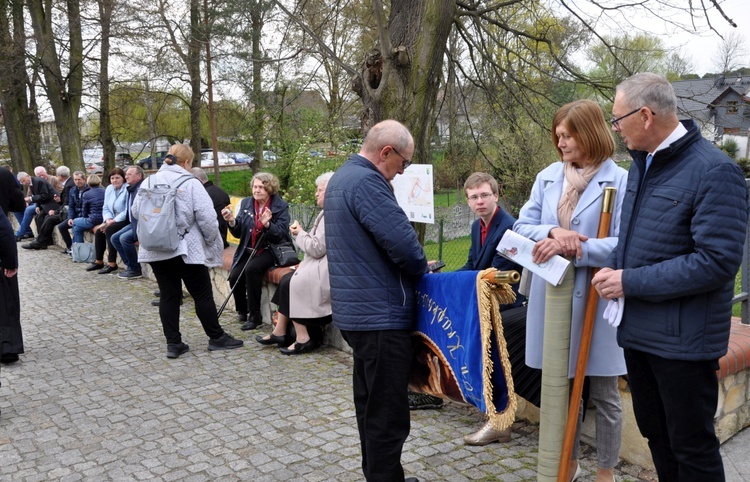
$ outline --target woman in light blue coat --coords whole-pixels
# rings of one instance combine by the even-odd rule
[[[111,242],[111,236],[130,222],[127,215],[127,191],[125,183],[125,172],[120,168],[115,168],[109,172],[109,184],[105,191],[102,209],[102,223],[94,226],[96,260],[85,271],[96,271],[100,274],[108,274],[118,269],[117,262],[117,252]],[[103,262],[105,249],[108,250],[108,263],[105,267]]]
[[[626,189],[627,171],[617,166],[611,158],[616,147],[600,107],[592,101],[582,100],[565,105],[558,110],[553,121],[552,136],[562,162],[556,162],[539,173],[533,186],[530,198],[521,210],[518,221],[514,225],[514,231],[537,242],[533,251],[535,262],[540,263],[555,255],[571,258],[575,272],[569,366],[569,379],[574,377],[592,269],[602,266],[617,243],[621,206]],[[599,300],[586,374],[591,381],[591,397],[597,407],[597,452],[598,460],[597,481],[614,480],[613,469],[618,461],[622,422],[617,377],[626,373],[623,352],[616,342],[616,330],[602,317],[607,301]],[[530,287],[527,318],[526,364],[534,368],[542,368],[546,280],[534,275]],[[618,191],[607,238],[596,239],[605,187],[615,187]],[[572,456],[570,480],[576,480],[582,471],[577,462],[578,442],[578,436]]]

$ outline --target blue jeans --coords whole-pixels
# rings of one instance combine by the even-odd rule
[[[84,242],[83,232],[93,229],[94,225],[88,218],[84,218],[80,217],[73,220],[73,242],[76,243]]]
[[[36,203],[31,203],[25,210],[22,217],[18,214],[16,214],[16,217],[19,222],[20,226],[19,230],[17,231],[16,236],[31,235],[33,236],[33,232],[30,226],[33,219],[36,214]]]
[[[135,245],[135,232],[134,232],[131,224],[121,229],[111,236],[110,241],[118,253],[129,270],[136,272],[141,272],[141,268],[137,258],[137,251]]]

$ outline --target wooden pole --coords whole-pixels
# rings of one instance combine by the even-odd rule
[[[595,288],[590,285],[587,302],[573,386],[570,400],[563,444],[557,478],[557,482],[568,482],[568,474],[577,425],[584,380],[594,327],[599,296]],[[597,238],[603,238],[607,237],[615,202],[616,188],[607,186],[604,190],[601,215],[598,228]],[[599,270],[595,268],[592,272],[592,277]]]

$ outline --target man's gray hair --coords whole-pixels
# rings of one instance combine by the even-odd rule
[[[677,100],[673,87],[665,77],[649,72],[644,72],[633,75],[619,84],[616,88],[616,92],[623,94],[625,103],[631,108],[647,107],[657,114],[665,115],[672,114],[677,115]]]
[[[42,177],[40,176],[42,173],[46,173],[46,169],[42,166],[38,166],[34,168],[34,175],[37,177]]]
[[[324,184],[328,185],[327,184],[333,175],[334,174],[333,170],[328,172],[324,173],[317,177],[315,181],[316,188],[317,187],[319,187]]]
[[[30,177],[29,174],[23,171],[22,171],[17,174],[17,178],[19,181],[19,182],[26,178]]]
[[[142,167],[138,165],[132,165],[127,168],[126,171],[132,169],[136,171],[140,176],[141,180],[145,178],[145,173]]]
[[[384,147],[389,145],[394,147],[398,150],[405,151],[409,146],[412,141],[412,137],[408,129],[402,124],[394,120],[390,119],[382,121],[371,128],[365,137],[362,148],[374,152],[379,151]]]
[[[56,168],[56,174],[61,177],[65,178],[69,178],[70,176],[70,169],[66,166],[61,166]]]
[[[86,179],[86,173],[82,172],[84,171],[77,170],[79,171],[75,171],[73,174],[74,177],[79,177],[84,179],[85,181]]]
[[[193,167],[191,170],[192,174],[199,180],[203,183],[205,183],[209,180],[204,170],[198,167]]]

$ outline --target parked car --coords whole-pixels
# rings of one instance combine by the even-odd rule
[[[115,155],[115,166],[123,168],[133,165],[133,161],[132,157],[129,152],[117,152]],[[104,158],[101,159],[104,161]]]
[[[146,169],[153,169],[151,168],[159,169],[163,162],[165,156],[167,155],[168,151],[164,150],[165,151],[156,151],[154,155],[155,160],[150,156],[140,160],[137,163],[141,168]]]
[[[99,175],[103,174],[103,163],[99,162],[90,162],[86,164],[86,171],[88,175],[92,174],[96,174]]]
[[[254,158],[254,155],[246,155],[248,154],[233,152],[235,153],[228,153],[227,155],[234,160],[235,163],[240,164],[247,163],[247,164],[251,163]]]
[[[213,151],[202,151],[201,154],[201,167],[209,167],[213,166],[215,162],[213,156]],[[218,161],[218,165],[232,165],[236,162],[229,157],[225,152],[217,151]]]
[[[263,153],[263,160],[267,162],[274,162],[278,159],[277,158],[276,154],[272,151],[264,150]]]

